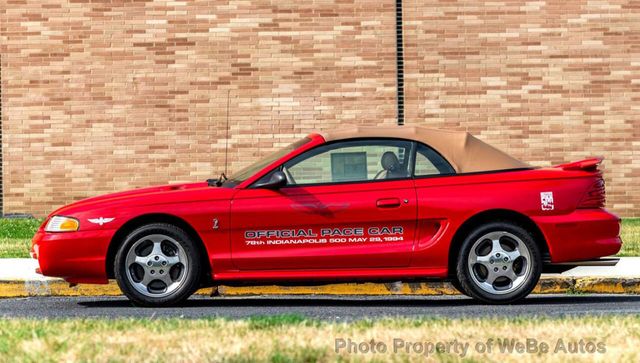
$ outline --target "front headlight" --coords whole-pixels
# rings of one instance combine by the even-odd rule
[[[75,218],[60,216],[55,216],[50,219],[45,228],[45,232],[68,232],[77,231],[79,228],[79,221]]]

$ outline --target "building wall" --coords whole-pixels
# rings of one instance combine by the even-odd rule
[[[5,212],[30,212],[41,216],[59,206],[84,197],[119,190],[169,182],[196,181],[218,176],[224,169],[225,127],[228,91],[230,115],[229,170],[238,169],[263,154],[303,136],[316,129],[335,127],[342,123],[395,123],[395,3],[371,0],[294,2],[272,1],[234,1],[230,6],[221,1],[168,1],[70,2],[32,0],[2,5],[2,51],[5,148]]]
[[[404,0],[406,123],[426,123],[434,126],[466,130],[515,156],[534,165],[545,166],[578,160],[594,155],[605,157],[604,169],[607,188],[607,207],[624,216],[640,216],[640,2],[634,1],[428,1]]]
[[[3,109],[2,104],[2,87],[0,87],[0,218],[2,215],[3,209],[3,203],[4,199],[3,198],[4,195],[3,190],[3,184],[2,180],[3,174],[2,168],[3,170],[2,151],[3,153],[2,142],[3,139],[2,134],[2,113]],[[0,86],[2,83],[2,63],[1,61],[2,55],[0,52]]]
[[[306,2],[262,1],[163,1],[73,2],[24,0],[0,3],[2,98],[4,212],[43,215],[63,204],[97,194],[161,183],[203,180],[224,171],[227,103],[230,111],[229,171],[237,170],[256,158],[317,129],[331,129],[343,124],[394,124],[396,120],[396,72],[395,1],[353,0],[315,0]],[[466,130],[534,165],[546,165],[604,154],[609,207],[624,216],[640,216],[640,102],[640,4],[634,2],[404,1],[406,123]]]

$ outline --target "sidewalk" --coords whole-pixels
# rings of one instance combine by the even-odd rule
[[[640,257],[622,257],[616,266],[580,266],[567,271],[561,274],[562,276],[579,277],[621,277],[640,278]]]
[[[640,257],[625,257],[615,266],[600,266],[578,267],[560,274],[544,274],[533,293],[628,293],[633,294],[640,293]],[[278,286],[274,285],[243,287],[220,286],[216,288],[199,289],[198,294],[210,295],[215,293],[225,296],[264,295],[277,295],[281,294],[296,295],[314,294],[321,295],[436,295],[459,294],[450,284],[442,282],[408,283],[397,282],[393,283],[350,283],[315,286]],[[112,281],[106,285],[80,285],[73,287],[61,279],[45,277],[36,273],[37,261],[33,259],[0,259],[0,297],[53,296],[83,296],[120,295],[121,293],[116,283]]]

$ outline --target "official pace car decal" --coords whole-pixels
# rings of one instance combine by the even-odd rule
[[[360,227],[324,228],[288,229],[260,230],[248,230],[244,232],[245,243],[249,246],[276,245],[311,244],[352,243],[369,243],[392,242],[403,241],[404,228],[400,226],[373,226],[368,228]]]
[[[541,201],[541,209],[544,211],[549,211],[554,210],[554,201],[553,192],[542,192],[540,193]]]

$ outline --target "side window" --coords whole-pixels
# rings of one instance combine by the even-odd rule
[[[345,141],[318,147],[284,164],[282,169],[287,176],[289,185],[300,185],[379,180],[409,178],[409,165],[408,158],[411,148],[411,142],[401,140],[385,139],[376,139],[374,140],[365,140]]]
[[[455,170],[453,168],[442,156],[432,149],[423,144],[418,143],[416,151],[416,158],[414,175],[417,176],[442,175],[455,174]]]

